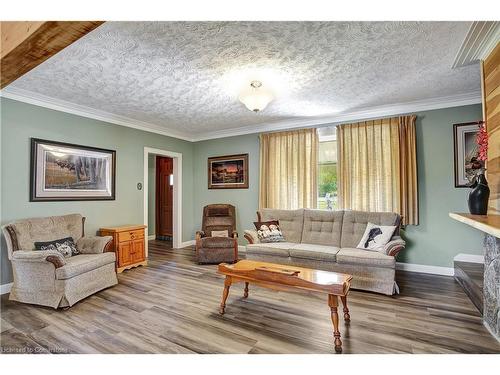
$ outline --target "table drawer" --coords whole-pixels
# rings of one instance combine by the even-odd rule
[[[142,230],[138,230],[128,231],[118,233],[118,242],[125,242],[140,239],[144,239],[144,230],[140,229]]]

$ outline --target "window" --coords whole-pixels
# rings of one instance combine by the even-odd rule
[[[320,137],[318,161],[318,208],[333,210],[337,208],[337,145],[335,132],[335,128],[327,128],[327,130],[320,129]]]

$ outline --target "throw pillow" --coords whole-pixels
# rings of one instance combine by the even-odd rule
[[[36,250],[55,250],[61,253],[65,257],[70,257],[73,255],[78,255],[79,253],[72,237],[68,237],[66,238],[44,242],[35,242],[34,244]]]
[[[258,238],[261,243],[280,242],[284,242],[285,240],[279,226],[279,221],[273,220],[274,221],[258,222],[253,222],[257,230],[257,234]]]
[[[219,231],[211,231],[211,236],[214,237],[229,237],[228,232],[228,230],[221,230]]]
[[[383,252],[385,253],[384,246],[389,242],[393,235],[396,229],[396,226],[385,226],[377,225],[372,223],[368,223],[366,227],[365,231],[361,240],[357,246],[357,248],[367,250]]]

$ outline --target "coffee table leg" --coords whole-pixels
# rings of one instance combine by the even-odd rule
[[[336,295],[328,294],[328,304],[331,310],[331,318],[334,328],[334,340],[335,350],[338,354],[342,352],[342,342],[340,338],[341,336],[339,329],[339,319],[337,310],[338,306],[338,299]]]
[[[229,292],[229,291],[232,281],[230,276],[226,276],[224,283],[224,288],[221,302],[219,312],[221,315],[225,313],[226,302]]]
[[[350,317],[349,310],[347,304],[347,296],[342,296],[340,297],[343,305],[343,309],[344,317],[345,322],[350,322]]]
[[[249,283],[247,282],[245,282],[245,285],[243,298],[248,298],[249,292]]]

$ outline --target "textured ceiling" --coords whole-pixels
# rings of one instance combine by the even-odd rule
[[[450,69],[470,25],[469,22],[134,22],[107,22],[13,83],[9,88],[28,90],[39,94],[161,126],[191,136],[201,133],[313,116],[320,116],[397,103],[469,93],[481,89],[478,65]],[[276,99],[263,111],[256,114],[249,111],[237,99],[238,91],[256,77],[275,91]]]

